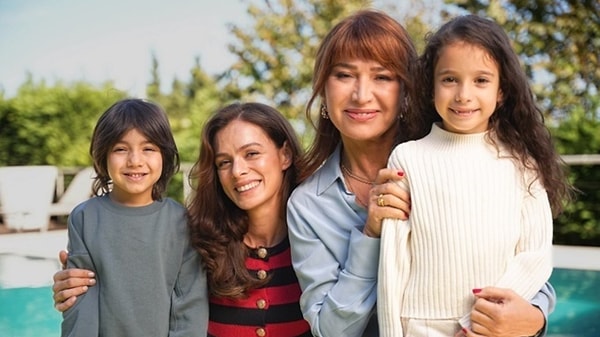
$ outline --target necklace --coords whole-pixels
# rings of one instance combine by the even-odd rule
[[[371,185],[373,184],[373,182],[368,180],[367,179],[356,175],[351,172],[349,168],[348,168],[342,163],[341,162],[341,167],[342,171],[350,177],[364,184]]]
[[[368,206],[368,204],[362,200],[363,199],[359,196],[359,192],[358,190],[354,188],[354,186],[350,180],[348,179],[346,179],[348,186],[350,189],[354,194],[356,203],[365,208],[369,207]]]

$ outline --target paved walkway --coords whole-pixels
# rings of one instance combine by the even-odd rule
[[[58,259],[58,252],[63,249],[66,249],[67,243],[67,230],[50,230],[52,231],[40,232],[14,233],[4,234],[0,235],[0,254],[8,254],[34,258],[49,259]]]
[[[42,287],[52,285],[52,275],[61,268],[58,258],[58,251],[66,249],[67,241],[67,231],[63,229],[44,232],[14,233],[0,235],[0,288]]]

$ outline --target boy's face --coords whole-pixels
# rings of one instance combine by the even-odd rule
[[[113,183],[113,187],[110,196],[115,201],[128,206],[142,206],[147,205],[153,202],[152,195],[153,186],[157,183],[161,176],[162,172],[163,161],[161,152],[158,146],[152,143],[141,133],[136,129],[131,129],[125,133],[121,139],[113,146],[108,155],[107,160],[107,169]]]

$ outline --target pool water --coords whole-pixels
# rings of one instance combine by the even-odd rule
[[[549,319],[549,332],[547,337],[600,337],[600,275],[600,271],[593,271],[555,268],[550,280],[556,291],[558,299],[557,306]],[[63,316],[53,308],[51,287],[46,285],[42,287],[12,288],[0,288],[0,331],[2,337],[60,337],[60,324]]]
[[[52,295],[51,287],[47,286],[45,287],[29,288],[20,288],[0,289],[0,335],[3,337],[56,337],[60,336],[60,324],[62,320],[62,315],[53,308]]]
[[[594,270],[580,270],[555,268],[549,281],[555,289],[557,296],[557,305],[554,311],[549,318],[549,332],[548,336],[559,337],[600,337],[600,271]]]

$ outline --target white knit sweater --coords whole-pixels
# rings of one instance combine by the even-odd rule
[[[534,172],[524,172],[516,163],[485,140],[486,133],[464,135],[447,132],[434,124],[429,135],[420,140],[404,143],[396,147],[389,159],[388,167],[405,170],[406,178],[399,184],[411,192],[412,208],[409,221],[385,219],[382,230],[378,288],[378,312],[381,336],[402,337],[401,317],[424,319],[454,319],[463,326],[470,327],[470,311],[474,302],[472,289],[490,286],[509,288],[527,299],[532,298],[548,279],[552,271],[551,251],[552,243],[552,216],[546,192],[539,181],[532,179]]]

